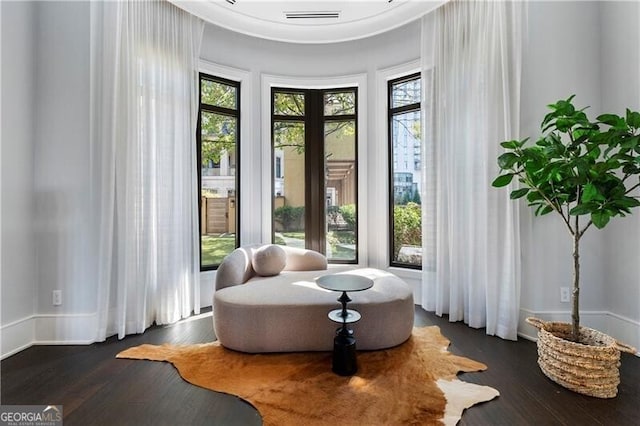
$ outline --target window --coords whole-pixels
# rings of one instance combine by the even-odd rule
[[[420,185],[421,179],[421,123],[420,114],[421,82],[419,73],[388,81],[388,106],[389,158],[394,158],[390,164],[390,246],[390,265],[420,269],[422,264],[422,239]]]
[[[224,257],[238,246],[238,198],[239,178],[238,167],[240,120],[240,83],[200,73],[200,103],[197,136],[197,153],[200,173],[199,180],[200,202],[200,212],[201,270],[216,269]]]
[[[275,177],[278,178],[282,178],[282,158],[280,157],[276,157],[275,160]]]
[[[273,206],[273,241],[278,244],[309,248],[326,254],[330,262],[337,263],[357,263],[357,133],[356,129],[357,109],[357,88],[348,88],[321,90],[272,88],[272,155],[274,159],[273,184],[274,197]]]

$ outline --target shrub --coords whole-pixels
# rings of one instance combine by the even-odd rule
[[[397,258],[400,249],[403,245],[422,246],[421,208],[420,205],[410,202],[405,205],[398,205],[394,207],[394,258]]]
[[[274,215],[275,219],[281,223],[285,231],[290,231],[292,226],[297,226],[300,224],[300,220],[304,214],[304,206],[296,207],[286,205],[276,208],[274,211]]]
[[[355,204],[348,204],[339,207],[339,211],[343,219],[348,225],[349,229],[354,230],[356,225],[356,208]]]

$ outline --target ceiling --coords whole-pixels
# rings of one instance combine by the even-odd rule
[[[331,43],[358,39],[382,33],[417,19],[447,1],[445,0],[372,0],[324,1],[298,0],[294,1],[248,0],[168,0],[179,7],[207,21],[230,30],[261,38],[286,42],[305,43]]]

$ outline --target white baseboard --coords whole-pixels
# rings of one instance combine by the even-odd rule
[[[97,326],[97,313],[87,314],[52,314],[34,315],[0,326],[0,359],[4,359],[34,345],[61,345],[90,344],[95,342]],[[201,302],[200,307],[206,307],[211,306],[214,286],[215,271],[201,272]]]
[[[90,344],[95,342],[95,331],[97,327],[97,313],[87,314],[65,314],[33,315],[10,323],[0,327],[0,359],[4,359],[33,345],[42,344],[54,345],[71,344]],[[596,329],[610,335],[620,341],[640,349],[640,322],[607,311],[582,311],[581,316],[581,323],[585,326]],[[570,313],[565,311],[537,311],[521,308],[518,330],[518,336],[533,341],[537,340],[537,330],[525,322],[526,317],[533,316],[549,321],[570,321]],[[640,352],[635,355],[640,356]]]
[[[32,345],[35,339],[35,324],[34,317],[30,316],[4,325],[0,329],[0,359],[4,359],[29,347]]]
[[[1,350],[0,359],[4,359],[33,345],[59,345],[90,344],[95,342],[97,323],[97,313],[88,314],[55,314],[33,315],[17,321],[4,325],[0,329]]]
[[[606,311],[580,311],[581,325],[592,328],[607,334],[624,343],[640,349],[640,322]],[[571,322],[571,313],[567,311],[533,311],[525,308],[521,308],[518,329],[518,335],[523,338],[534,341],[537,341],[537,329],[526,323],[525,319],[530,316],[537,317],[546,321],[554,321]],[[635,354],[640,357],[640,351]]]
[[[89,344],[96,341],[97,319],[97,313],[91,313],[87,314],[65,314],[35,315],[35,337],[34,344],[45,344],[49,345],[66,344]]]

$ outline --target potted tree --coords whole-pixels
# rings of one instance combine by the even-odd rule
[[[516,178],[520,188],[511,191],[510,197],[515,200],[525,197],[536,216],[554,213],[561,218],[573,242],[572,323],[546,322],[536,318],[527,318],[528,322],[538,328],[538,362],[545,376],[570,389],[588,395],[604,398],[614,397],[618,392],[620,351],[635,353],[635,349],[623,344],[600,332],[580,326],[579,304],[580,288],[580,242],[586,231],[593,228],[603,229],[613,217],[629,215],[633,208],[640,206],[640,201],[633,191],[640,186],[640,113],[627,110],[625,116],[604,113],[591,122],[583,109],[575,109],[572,96],[548,106],[551,110],[541,122],[542,136],[533,144],[527,139],[501,142],[506,152],[497,158],[501,173],[493,182],[493,187],[506,187]]]

